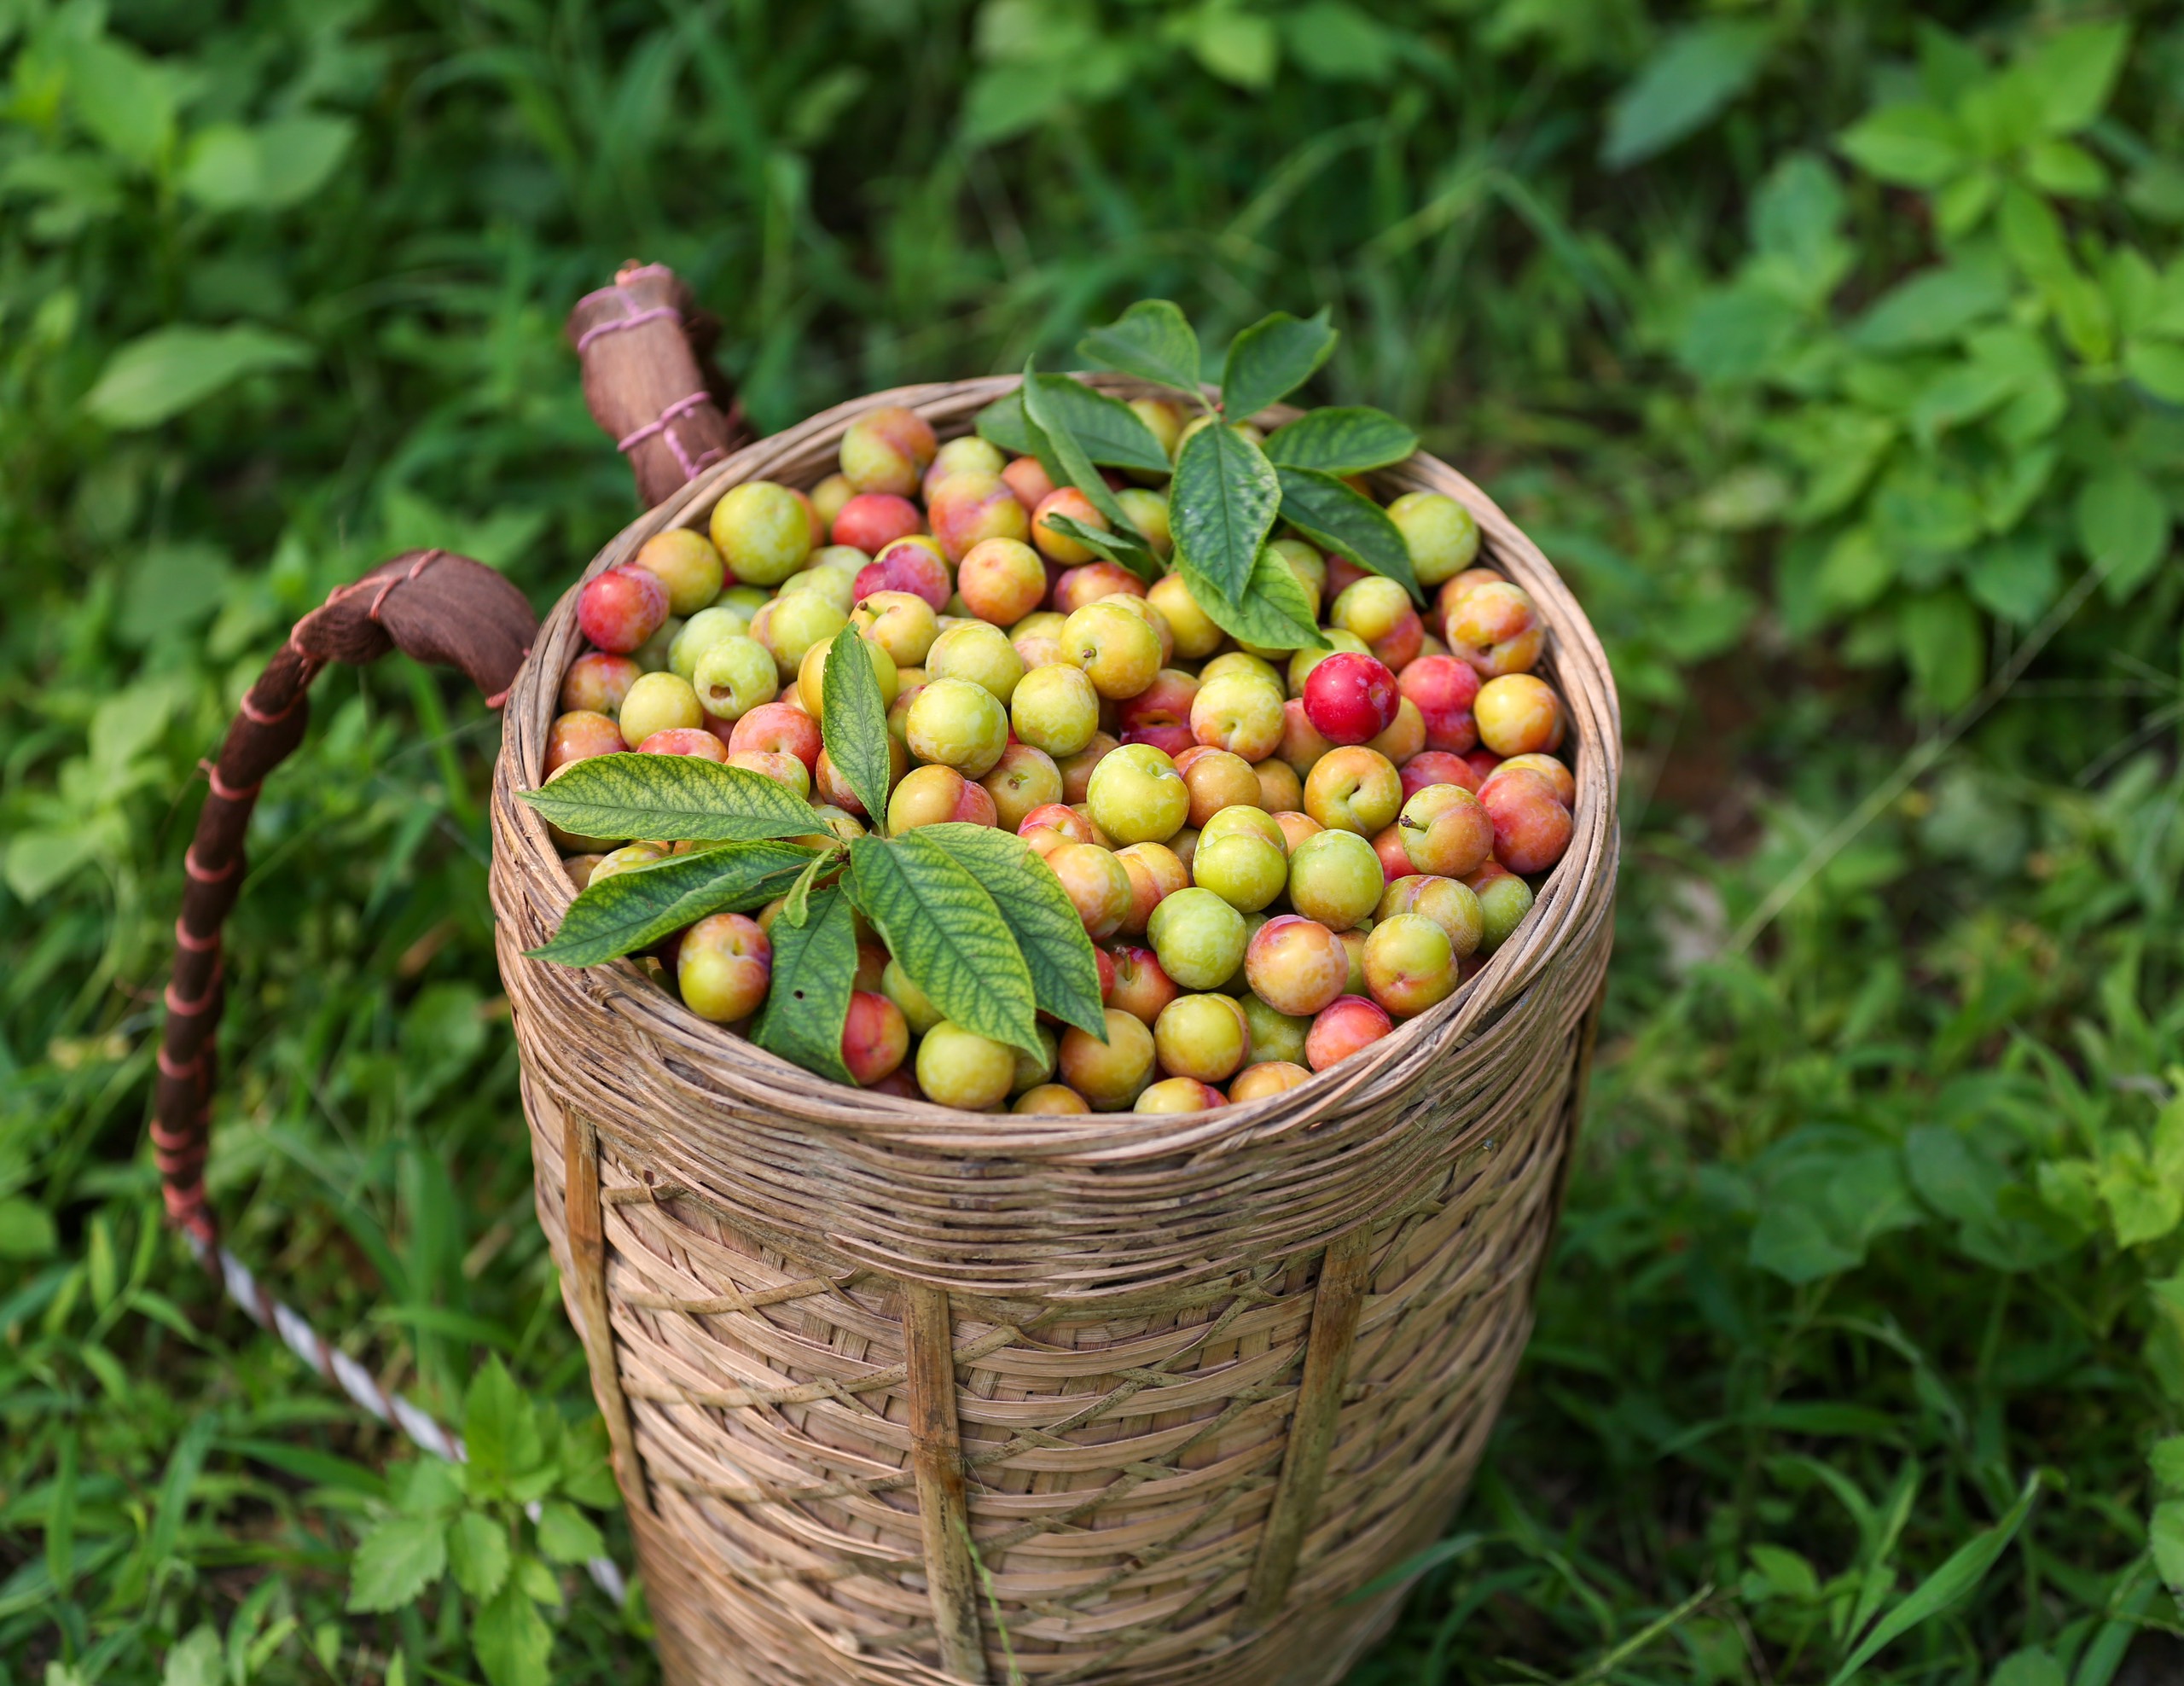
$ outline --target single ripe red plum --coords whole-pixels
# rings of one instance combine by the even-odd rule
[[[1387,1013],[1368,997],[1345,994],[1317,1015],[1307,1038],[1306,1056],[1313,1072],[1322,1072],[1390,1033],[1393,1026]]]
[[[550,729],[545,762],[546,771],[550,775],[567,765],[597,755],[622,752],[628,747],[617,721],[599,712],[578,709],[557,716]]]
[[[1306,679],[1303,694],[1304,711],[1311,726],[1331,743],[1339,746],[1363,744],[1389,726],[1395,718],[1400,698],[1396,676],[1376,657],[1340,650],[1314,666]]]
[[[1505,765],[1485,786],[1477,800],[1491,819],[1494,856],[1513,874],[1527,875],[1546,871],[1560,860],[1574,834],[1572,815],[1555,797],[1554,788],[1545,777],[1531,769],[1509,770]]]
[[[1112,951],[1115,982],[1107,1003],[1127,1012],[1148,1026],[1156,1022],[1162,1010],[1181,993],[1176,985],[1167,975],[1151,947],[1125,945]]]
[[[1402,694],[1417,705],[1424,722],[1426,750],[1461,753],[1474,747],[1478,739],[1472,707],[1482,682],[1477,670],[1467,661],[1451,654],[1424,655],[1409,665],[1397,677]]]
[[[866,492],[851,497],[841,507],[831,525],[831,541],[834,545],[850,547],[874,557],[894,541],[925,532],[925,520],[916,505],[907,497],[893,494]]]
[[[1066,615],[1085,605],[1111,596],[1124,596],[1145,598],[1147,589],[1133,572],[1104,558],[1068,568],[1054,587],[1053,595],[1055,608]]]
[[[583,711],[613,716],[618,714],[629,689],[643,671],[637,663],[625,656],[596,649],[577,658],[565,675],[559,697],[559,707],[563,712]]]
[[[1404,762],[1398,770],[1405,800],[1427,787],[1437,784],[1454,784],[1475,793],[1480,782],[1479,776],[1459,753],[1428,749]]]
[[[645,644],[667,620],[671,610],[668,590],[657,575],[634,567],[611,568],[587,581],[579,594],[577,615],[579,629],[589,641],[602,651],[624,655]]]
[[[909,1050],[909,1025],[901,1009],[884,994],[858,991],[852,993],[845,1025],[841,1049],[843,1061],[857,1084],[868,1087],[900,1068]]]
[[[753,751],[787,753],[803,762],[808,770],[815,768],[823,743],[818,721],[802,709],[788,702],[771,702],[752,709],[735,722],[728,743],[732,753]]]

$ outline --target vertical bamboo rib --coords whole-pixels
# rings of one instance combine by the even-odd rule
[[[1263,1625],[1279,1609],[1296,1573],[1303,1544],[1316,1514],[1337,1423],[1369,1267],[1372,1238],[1368,1225],[1340,1238],[1330,1246],[1323,1260],[1289,1441],[1266,1529],[1247,1584],[1242,1618],[1246,1629]]]
[[[643,1468],[636,1455],[627,1402],[621,1384],[606,1291],[604,1224],[599,1171],[599,1143],[595,1126],[572,1109],[565,1113],[564,1137],[568,1241],[582,1323],[580,1333],[601,1400],[617,1475],[628,1503],[648,1509],[650,1503]]]
[[[966,1490],[957,1420],[951,1313],[947,1294],[927,1287],[904,1284],[904,1327],[914,1468],[926,1577],[944,1667],[953,1678],[984,1685],[989,1677],[978,1612],[978,1590],[972,1557]]]

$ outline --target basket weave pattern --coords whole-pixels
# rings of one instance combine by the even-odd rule
[[[526,961],[573,898],[549,838],[515,793],[537,786],[561,675],[578,649],[571,590],[511,692],[495,791],[494,904],[523,1064],[540,1208],[613,1443],[670,1679],[678,1686],[994,1680],[1305,1686],[1332,1681],[1391,1620],[1399,1591],[1342,1602],[1440,1530],[1473,1468],[1529,1331],[1531,1291],[1554,1218],[1611,934],[1619,732],[1612,683],[1590,628],[1542,556],[1467,480],[1424,457],[1379,477],[1383,491],[1449,491],[1480,515],[1489,561],[1531,591],[1551,627],[1549,674],[1571,706],[1577,834],[1524,927],[1457,997],[1299,1090],[1199,1115],[1027,1118],[965,1114],[830,1084],[694,1018],[632,962],[575,972]],[[593,565],[612,567],[664,527],[701,524],[723,491],[751,478],[808,485],[830,469],[842,428],[863,409],[908,402],[948,438],[1015,381],[1002,378],[876,394],[739,452],[632,526]]]

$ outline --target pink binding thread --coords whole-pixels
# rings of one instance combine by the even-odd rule
[[[177,996],[172,981],[166,985],[164,993],[165,1004],[171,1014],[184,1017],[194,1016],[206,1010],[218,994],[224,977],[224,963],[217,960],[201,995],[187,1000]]]
[[[262,780],[243,787],[229,786],[222,776],[217,764],[208,759],[200,759],[198,765],[206,774],[212,792],[223,799],[233,802],[248,801],[254,799],[262,788]]]
[[[694,479],[703,468],[721,458],[724,452],[718,447],[712,447],[694,460],[670,424],[712,401],[709,393],[700,390],[668,404],[654,422],[636,430],[617,442],[618,451],[626,454],[638,445],[655,436],[663,436],[679,464],[686,480]]]
[[[285,706],[276,712],[268,712],[255,701],[255,691],[257,688],[254,684],[251,691],[247,693],[241,705],[241,712],[255,724],[264,726],[277,724],[293,714],[304,700],[304,692],[299,689]]]
[[[200,936],[189,931],[182,918],[178,916],[175,924],[175,936],[178,946],[189,951],[200,953],[218,950],[221,945],[221,933],[217,930],[208,936]]]
[[[607,320],[594,325],[578,337],[575,348],[580,358],[593,341],[602,335],[634,328],[655,320],[671,318],[680,323],[681,312],[672,306],[660,305],[638,311],[628,316]],[[626,299],[626,296],[619,287],[613,290]]]
[[[185,871],[187,875],[197,881],[207,883],[219,882],[232,875],[239,863],[239,858],[232,858],[218,871],[211,871],[201,867],[195,858],[194,841],[185,852]]]

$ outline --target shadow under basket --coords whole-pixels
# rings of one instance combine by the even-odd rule
[[[1200,1114],[1027,1117],[967,1113],[828,1083],[696,1018],[633,962],[572,971],[522,957],[554,933],[573,896],[546,828],[517,795],[538,786],[561,677],[580,649],[573,587],[549,616],[510,694],[493,798],[493,894],[536,1166],[537,1205],[611,1434],[668,1679],[678,1686],[1005,1681],[1315,1686],[1334,1681],[1391,1622],[1403,1588],[1354,1596],[1440,1534],[1473,1471],[1529,1333],[1533,1285],[1555,1219],[1610,947],[1617,860],[1618,703],[1602,651],[1575,602],[1539,550],[1469,480],[1424,456],[1373,477],[1380,492],[1447,491],[1478,515],[1483,555],[1532,595],[1551,633],[1543,669],[1568,703],[1577,790],[1575,839],[1518,931],[1456,997],[1293,1091]],[[836,409],[723,460],[618,536],[590,572],[624,562],[655,532],[702,525],[725,490],[757,478],[808,487],[832,469],[845,426],[878,404],[908,404],[950,438],[1017,381],[1009,377],[898,389]],[[1119,376],[1095,379],[1123,398],[1153,390]]]

